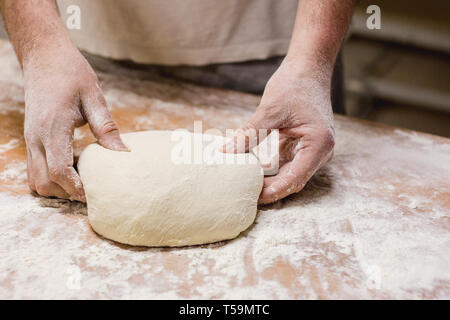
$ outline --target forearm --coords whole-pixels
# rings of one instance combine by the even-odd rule
[[[3,16],[6,27],[20,64],[23,66],[32,53],[36,49],[54,48],[60,46],[72,45],[70,38],[59,16],[57,7],[56,0],[0,0],[0,9]]]
[[[312,0],[299,0],[297,15],[292,37],[286,60],[293,63],[303,70],[317,71],[323,74],[327,78],[331,77],[332,72],[336,57],[339,51],[348,27],[350,23],[353,9],[358,0],[326,0],[322,1]]]

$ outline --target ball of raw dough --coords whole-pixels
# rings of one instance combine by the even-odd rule
[[[261,168],[255,157],[250,154],[223,154],[218,150],[224,139],[219,136],[193,134],[186,131],[175,135],[170,131],[148,131],[125,134],[121,137],[131,152],[117,152],[106,149],[97,144],[91,144],[81,154],[78,165],[79,172],[86,192],[89,222],[95,231],[105,237],[125,244],[151,246],[179,246],[209,243],[234,238],[253,223],[257,210],[257,200],[262,189],[263,177]],[[194,142],[186,149],[186,142],[189,141]]]

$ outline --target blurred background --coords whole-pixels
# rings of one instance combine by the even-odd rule
[[[444,0],[421,1],[417,0],[383,0],[381,1],[361,1],[354,15],[349,38],[345,44],[343,50],[346,102],[345,106],[348,115],[444,136],[450,137],[450,1]],[[369,30],[366,26],[367,17],[366,8],[372,4],[377,4],[381,9],[381,29]]]
[[[350,116],[443,136],[450,137],[450,1],[446,0],[421,1],[417,0],[388,0],[368,1],[362,0],[355,11],[349,35],[342,49],[344,86],[345,113]],[[201,72],[176,67],[158,68],[159,73],[203,84],[212,84],[210,76],[221,72],[221,65],[202,67]],[[381,9],[381,29],[369,30],[365,24],[369,15],[366,11],[369,5],[378,5]],[[106,63],[101,58],[86,54],[90,62],[96,67],[100,68]],[[261,73],[260,79],[251,79],[251,81],[264,83],[275,69],[267,69]],[[152,72],[152,68],[127,62],[125,66]],[[1,22],[0,37],[7,37]],[[274,68],[281,58],[274,58]],[[258,91],[242,89],[249,92],[262,93]],[[229,68],[224,73],[237,71]],[[242,64],[240,71],[248,64]],[[236,89],[232,84],[227,88]],[[241,79],[247,83],[249,79]],[[198,75],[196,80],[192,75]]]

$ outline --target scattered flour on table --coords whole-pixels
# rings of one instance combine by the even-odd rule
[[[0,154],[13,149],[20,145],[20,139],[12,139],[8,142],[3,144],[0,144]]]
[[[336,121],[337,143],[334,161],[313,178],[302,193],[280,203],[260,209],[255,225],[233,241],[196,247],[165,249],[133,248],[113,243],[96,235],[89,226],[84,205],[61,200],[40,199],[30,195],[16,196],[4,192],[0,193],[0,298],[10,299],[31,298],[87,299],[128,298],[258,299],[339,298],[450,298],[450,212],[441,200],[449,191],[450,144],[437,144],[427,137],[402,130],[394,131],[410,142],[407,149],[386,136],[375,134],[363,126],[343,120]],[[211,119],[211,126],[238,127],[243,119],[248,119],[256,106],[254,97],[241,96],[227,100],[224,94],[214,90],[209,95],[192,85],[182,89],[158,82],[123,79],[100,73],[105,96],[112,108],[130,107],[155,108],[160,115],[176,114],[190,120],[192,109],[197,117]],[[15,104],[0,104],[0,112],[23,111],[23,82],[11,46],[1,42],[0,56],[7,69],[0,72],[0,82],[16,84],[11,93]],[[25,163],[12,163],[0,172],[0,181],[26,178]],[[17,140],[0,145],[0,154],[16,147]],[[183,94],[181,101],[189,101],[195,108],[185,108],[173,98]],[[138,121],[142,126],[151,125],[156,119],[151,115]],[[395,164],[406,155],[414,160],[399,167]],[[426,186],[429,194],[418,196],[415,191]],[[212,108],[216,103],[224,106],[218,110]],[[154,99],[165,95],[167,101]],[[418,148],[422,152],[409,152]]]
[[[8,164],[4,170],[0,172],[0,180],[7,182],[14,181],[16,182],[14,183],[23,183],[25,182],[27,178],[26,171],[26,163],[22,162],[14,162],[9,164]]]
[[[433,156],[437,159],[429,161],[427,152],[413,154],[414,161],[400,168],[392,166],[408,149],[398,147],[386,136],[369,136],[363,132],[358,136],[344,130],[338,124],[336,154],[332,163],[318,173],[300,194],[278,204],[261,208],[255,224],[240,237],[232,241],[196,247],[168,249],[135,248],[119,245],[95,235],[89,226],[84,205],[61,200],[40,199],[28,195],[18,197],[0,192],[0,298],[181,298],[208,299],[213,298],[236,299],[307,298],[422,298],[432,296],[436,298],[450,298],[450,238],[449,227],[450,211],[438,199],[448,188],[448,172],[444,171],[449,155],[446,144],[434,145]],[[24,164],[13,164],[0,173],[0,177],[9,177],[25,170]],[[378,159],[381,166],[368,170],[365,154]],[[415,195],[414,191],[425,184],[431,191],[430,197]],[[423,141],[415,140],[413,147],[426,149],[430,144],[427,138]],[[389,184],[378,178],[389,175]],[[386,196],[380,199],[376,190],[381,190]],[[405,190],[405,184],[412,188]]]
[[[42,200],[29,196],[14,197],[0,193],[0,297],[5,298],[215,298],[235,299],[292,298],[318,298],[323,295],[330,298],[368,298],[372,297],[419,298],[440,283],[444,288],[439,297],[449,298],[450,237],[448,230],[436,228],[433,217],[404,216],[398,206],[385,201],[372,201],[350,190],[342,190],[337,186],[327,186],[328,175],[324,174],[315,179],[320,188],[313,184],[307,188],[302,196],[260,211],[256,224],[242,236],[233,241],[205,246],[173,249],[134,248],[118,245],[94,235],[87,222],[84,205],[61,200]],[[269,270],[280,261],[301,271],[292,275],[292,282],[281,285],[277,275],[270,275]],[[333,294],[335,285],[339,287],[339,294]],[[444,211],[443,216],[449,218],[449,213]]]

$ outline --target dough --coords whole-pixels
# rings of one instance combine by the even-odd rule
[[[257,210],[257,200],[262,189],[263,179],[262,169],[253,154],[222,154],[219,149],[224,137],[212,135],[193,134],[186,131],[146,131],[121,135],[131,152],[115,152],[104,148],[97,144],[91,144],[81,154],[78,165],[79,172],[86,192],[89,222],[95,231],[105,237],[125,244],[151,246],[179,246],[209,243],[234,238],[253,223]],[[185,146],[188,141],[195,143]]]

